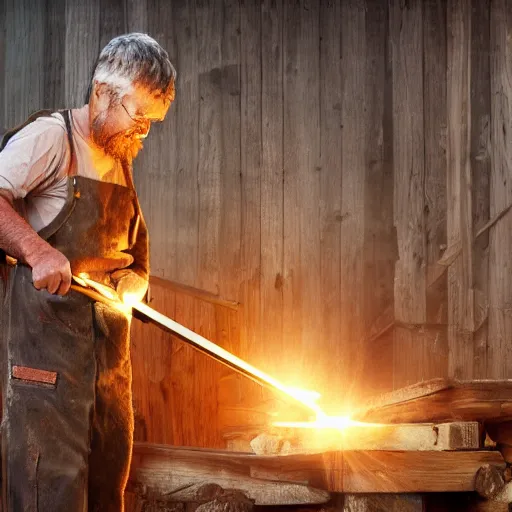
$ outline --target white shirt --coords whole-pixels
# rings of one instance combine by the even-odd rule
[[[15,206],[19,214],[25,218],[35,231],[39,231],[53,220],[63,207],[67,196],[67,181],[70,168],[70,150],[65,122],[61,113],[55,113],[50,116],[38,118],[13,136],[0,154],[0,188],[9,192],[15,200]],[[73,139],[77,165],[77,175],[101,181],[126,185],[122,167],[119,161],[103,153],[86,139],[76,123],[72,122]]]

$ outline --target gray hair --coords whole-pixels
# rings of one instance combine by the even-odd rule
[[[168,53],[149,35],[141,33],[132,33],[115,37],[102,50],[95,65],[91,82],[87,96],[88,102],[94,81],[108,84],[120,95],[129,93],[134,85],[144,86],[150,91],[156,93],[166,93],[176,79],[176,71],[169,59]]]

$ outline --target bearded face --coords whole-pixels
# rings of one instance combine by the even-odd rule
[[[105,153],[117,159],[127,160],[131,160],[135,158],[143,146],[142,140],[148,134],[141,127],[133,126],[123,130],[115,130],[109,121],[109,110],[101,113],[93,120],[91,128],[92,138],[96,145],[102,148]]]
[[[134,84],[131,90],[122,96],[106,83],[95,83],[92,94],[92,99],[90,107],[90,132],[93,142],[107,154],[117,159],[125,159],[130,161],[135,158],[143,146],[142,140],[148,135],[152,123],[161,122],[164,118],[174,98],[174,83],[169,89],[169,93],[163,94],[152,92],[145,88]]]

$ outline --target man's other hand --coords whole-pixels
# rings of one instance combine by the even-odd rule
[[[32,270],[33,284],[37,290],[45,289],[52,294],[64,295],[70,290],[72,275],[69,261],[61,252],[50,246],[49,247],[33,256],[30,263]]]
[[[120,299],[123,300],[128,296],[133,300],[142,301],[148,289],[148,281],[134,272],[128,269],[124,269],[116,271],[112,275],[112,279],[116,284],[116,290]]]

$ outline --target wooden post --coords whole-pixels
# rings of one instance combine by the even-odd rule
[[[447,221],[448,231],[448,249],[456,245],[461,247],[461,251],[448,270],[448,343],[450,351],[449,368],[450,376],[458,378],[471,378],[473,367],[473,343],[474,317],[472,278],[472,240],[473,236],[470,155],[471,114],[470,109],[470,59],[469,48],[471,33],[471,9],[469,0],[453,0],[448,3],[448,75],[447,106],[449,115],[448,136],[448,164],[447,187],[448,209]]]
[[[395,268],[395,285],[394,294],[395,317],[398,322],[409,324],[425,324],[427,320],[426,311],[426,265],[427,257],[425,240],[424,145],[423,42],[423,2],[418,0],[405,3],[391,0],[389,6],[391,58],[393,81],[393,126],[394,196],[394,222],[397,234],[398,258]],[[424,333],[397,327],[394,342],[394,387],[398,387],[424,379],[424,345],[429,342]]]

